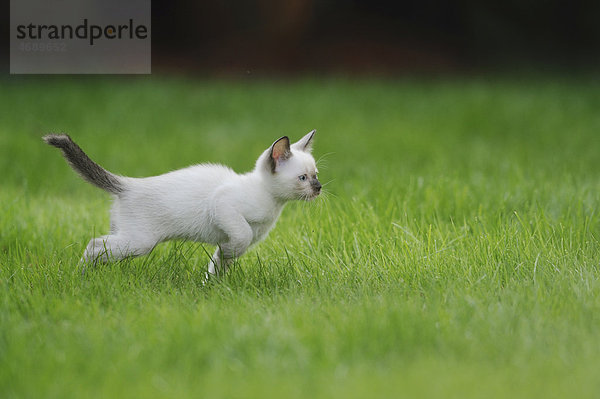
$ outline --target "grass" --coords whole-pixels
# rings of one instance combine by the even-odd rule
[[[147,79],[11,79],[0,82],[0,349],[0,397],[317,397],[597,397],[600,393],[600,222],[597,210],[600,198],[600,81],[590,78],[394,80],[205,81],[155,77]],[[205,286],[201,281],[210,246],[181,242],[161,244],[150,256],[99,267],[81,276],[77,264],[87,240],[108,230],[110,197],[77,178],[55,150],[41,143],[40,136],[50,131],[68,131],[95,160],[114,172],[135,176],[153,175],[199,162],[222,162],[241,172],[250,169],[259,153],[282,134],[297,138],[317,127],[315,151],[328,194],[315,203],[290,203],[269,238],[246,254],[227,277]]]

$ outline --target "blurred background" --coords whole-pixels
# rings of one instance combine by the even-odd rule
[[[498,2],[467,0],[452,2],[437,0],[384,1],[380,0],[323,0],[174,1],[153,0],[152,5],[153,73],[171,72],[194,73],[212,76],[315,74],[328,73],[386,75],[404,73],[470,72],[489,68],[582,69],[597,68],[600,60],[600,2],[576,1],[509,0]],[[7,44],[9,12],[3,15],[2,32]],[[8,52],[4,45],[4,68],[8,71]]]

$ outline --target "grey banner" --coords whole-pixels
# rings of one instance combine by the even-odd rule
[[[10,74],[151,74],[151,0],[11,0]]]

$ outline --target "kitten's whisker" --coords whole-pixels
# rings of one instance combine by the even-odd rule
[[[322,191],[322,195],[324,195],[326,199],[327,198],[330,196],[337,198],[338,198],[338,196],[329,191]]]
[[[335,154],[335,152],[328,152],[330,153],[326,153],[322,155],[317,159],[316,163],[319,164],[323,159],[324,161],[327,156]]]

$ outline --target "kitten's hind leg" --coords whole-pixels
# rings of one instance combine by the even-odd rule
[[[88,244],[82,258],[82,262],[95,265],[99,262],[105,263],[112,261],[117,261],[128,257],[149,254],[156,244],[156,241],[147,239],[134,239],[120,235],[107,235],[101,237],[92,239]]]

